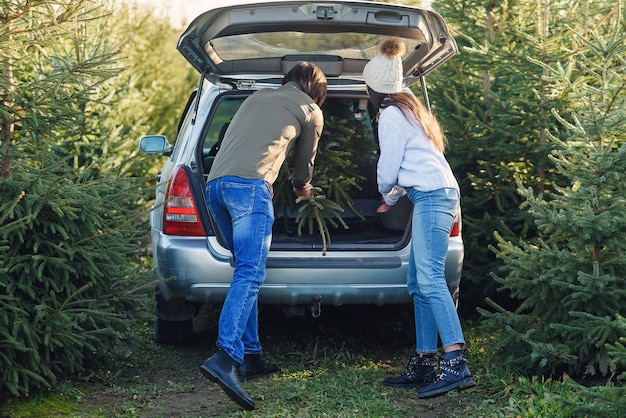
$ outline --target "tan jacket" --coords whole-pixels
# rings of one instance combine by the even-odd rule
[[[225,176],[236,176],[244,178],[262,179],[273,185],[289,150],[295,146],[292,185],[297,188],[311,188],[312,173],[319,139],[323,128],[323,115],[321,110],[307,94],[301,91],[295,83],[290,82],[276,89],[259,90],[245,100],[233,118],[226,132],[220,149],[216,156],[208,177],[208,181]]]

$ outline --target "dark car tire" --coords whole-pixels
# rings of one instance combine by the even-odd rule
[[[175,321],[166,321],[159,318],[155,318],[154,334],[154,338],[156,342],[160,344],[183,345],[191,343],[194,335],[193,328],[193,320]]]
[[[190,303],[172,303],[165,300],[158,285],[155,288],[155,309],[156,317],[154,325],[154,340],[158,343],[163,344],[182,345],[189,344],[193,339],[194,334],[193,327],[193,317],[195,316],[196,306]]]

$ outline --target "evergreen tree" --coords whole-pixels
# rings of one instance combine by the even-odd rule
[[[548,129],[558,136],[558,122],[550,113],[550,109],[567,110],[571,105],[566,97],[555,96],[543,77],[546,70],[530,61],[528,56],[545,63],[557,61],[575,52],[577,47],[565,27],[571,26],[582,31],[587,19],[583,12],[589,0],[533,1],[452,0],[435,2],[434,8],[445,17],[452,29],[461,52],[429,78],[430,94],[434,112],[438,115],[449,141],[448,157],[460,183],[461,189],[466,255],[460,309],[472,308],[463,315],[471,315],[476,305],[485,307],[485,295],[505,305],[512,303],[507,294],[497,292],[497,285],[488,274],[502,264],[487,248],[496,243],[494,232],[510,240],[529,238],[536,234],[535,227],[527,213],[518,209],[523,200],[517,192],[516,177],[539,192],[550,191],[560,176],[547,156],[552,146],[547,140]],[[613,2],[605,0],[593,3],[599,12]]]
[[[115,121],[111,118],[114,101],[117,97],[116,81],[123,69],[119,53],[120,40],[110,35],[111,14],[107,9],[93,6],[91,1],[58,2],[49,0],[15,1],[0,0],[0,100],[1,106],[0,156],[2,175],[0,179],[0,393],[25,394],[34,389],[51,385],[60,377],[96,366],[104,354],[109,353],[126,331],[122,319],[143,306],[133,299],[135,290],[147,286],[140,257],[142,240],[137,237],[148,235],[137,228],[137,217],[144,214],[144,208],[136,206],[141,190],[140,179],[129,178],[126,160],[112,158],[108,150],[118,146]]]
[[[123,160],[133,159],[133,164],[128,167],[128,175],[146,178],[146,194],[141,197],[147,200],[152,200],[154,196],[153,183],[164,161],[138,153],[138,141],[141,136],[149,134],[164,134],[172,144],[177,140],[179,119],[190,94],[197,87],[200,76],[187,62],[175,48],[181,29],[174,29],[166,16],[158,16],[149,7],[132,5],[135,3],[119,1],[116,5],[107,30],[110,37],[121,40],[117,49],[120,63],[124,66],[124,71],[112,81],[109,94],[114,97],[114,106],[109,105],[102,109],[102,117],[98,118],[99,123],[108,125],[109,136],[107,142],[109,148],[109,157],[114,158],[118,164]]]
[[[561,61],[548,63],[534,59],[530,61],[546,71],[545,80],[554,96],[576,105],[571,112],[553,110],[553,114],[562,126],[562,135],[548,134],[552,149],[549,156],[560,176],[553,193],[538,193],[519,176],[520,193],[525,199],[522,208],[532,216],[538,233],[535,239],[510,242],[498,236],[498,248],[493,250],[504,262],[503,273],[493,275],[494,279],[520,303],[516,310],[508,310],[493,302],[496,313],[483,310],[488,330],[497,334],[497,348],[508,355],[513,365],[535,373],[568,373],[578,375],[609,375],[619,368],[615,355],[610,354],[611,346],[626,336],[622,314],[626,305],[626,256],[626,219],[623,212],[626,199],[626,32],[621,13],[623,2],[589,20],[588,34],[571,28],[567,35],[580,45],[571,55],[565,54]]]

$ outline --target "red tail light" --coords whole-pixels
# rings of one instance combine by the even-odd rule
[[[461,222],[460,215],[458,212],[455,218],[453,226],[451,230],[450,235],[452,237],[459,236],[461,229]]]
[[[194,201],[187,174],[183,168],[177,168],[173,174],[168,185],[164,206],[163,217],[163,232],[168,235],[193,236],[205,236],[206,234],[201,222],[195,201]]]

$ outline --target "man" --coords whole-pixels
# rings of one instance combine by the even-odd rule
[[[327,80],[321,69],[313,64],[300,61],[285,75],[281,88],[258,91],[245,100],[231,122],[211,168],[206,187],[206,197],[210,213],[234,257],[235,263],[233,278],[220,315],[218,327],[217,352],[200,366],[205,377],[220,385],[227,395],[241,407],[250,410],[254,409],[254,401],[241,386],[240,378],[247,379],[279,371],[278,367],[260,359],[261,347],[258,330],[258,291],[266,276],[265,265],[271,243],[274,215],[272,187],[289,150],[294,148],[292,184],[296,197],[310,196],[312,175],[318,142],[323,128],[323,115],[320,107],[326,98]]]

